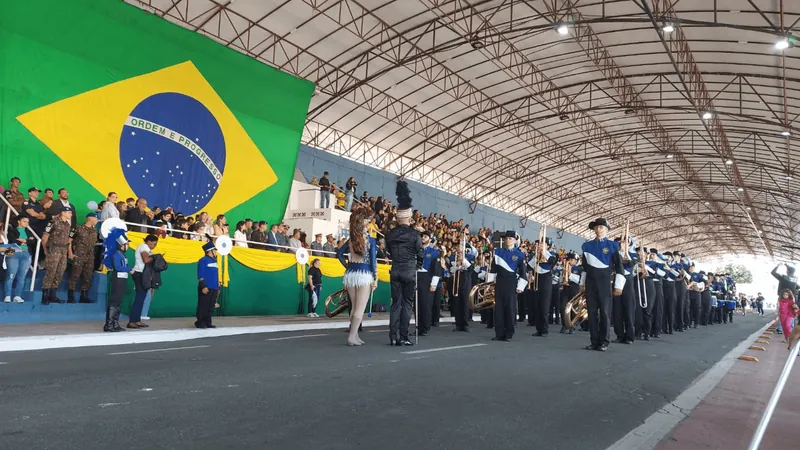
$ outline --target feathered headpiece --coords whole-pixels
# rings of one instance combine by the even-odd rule
[[[410,196],[410,190],[407,182],[401,179],[397,183],[396,187],[397,205],[397,219],[410,219],[412,215],[412,200]]]
[[[108,234],[103,242],[104,252],[104,256],[103,263],[109,270],[113,268],[113,264],[111,258],[112,256],[119,246],[129,243],[130,241],[127,237],[125,229],[119,228],[113,228]]]

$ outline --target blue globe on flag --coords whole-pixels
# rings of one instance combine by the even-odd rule
[[[172,207],[185,213],[199,212],[207,205],[216,192],[222,180],[226,158],[225,139],[219,124],[211,112],[200,102],[186,95],[175,93],[159,93],[146,98],[135,107],[126,120],[120,139],[120,161],[125,178],[137,197],[147,199],[149,206]]]

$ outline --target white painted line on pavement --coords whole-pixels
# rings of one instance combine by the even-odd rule
[[[484,343],[478,343],[476,344],[464,345],[439,348],[419,350],[403,352],[401,353],[406,354],[416,354],[434,352],[453,350],[457,349],[470,348],[484,346],[489,345]]]
[[[770,321],[763,327],[745,339],[699,378],[696,382],[683,392],[673,401],[669,403],[646,419],[644,423],[631,431],[618,441],[610,446],[606,450],[651,450],[677,425],[690,414],[693,409],[714,389],[728,372],[739,356],[745,352],[754,340],[764,332],[774,321]]]
[[[8,364],[8,362],[0,362],[0,365],[4,365]]]
[[[134,333],[106,333],[102,332],[66,335],[53,335],[0,338],[0,353],[49,349],[107,346],[183,341],[197,339],[267,333],[301,331],[334,330],[340,330],[349,328],[349,322],[325,320],[311,323],[302,323],[256,326],[232,326],[228,327],[220,326],[214,329],[202,329],[188,328],[191,321],[187,318],[187,328],[181,329],[138,331]],[[370,327],[389,326],[389,319],[366,319],[362,324],[365,328]],[[442,317],[440,323],[454,323],[454,317]]]
[[[326,336],[329,334],[312,334],[314,335],[309,335],[293,336],[277,338],[266,339],[266,341],[277,341],[295,339],[305,338],[312,337]]]
[[[129,402],[126,402],[122,403],[107,403],[99,404],[98,406],[102,408],[104,408],[112,406],[127,405],[131,403]]]
[[[174,348],[156,349],[142,350],[138,351],[122,352],[109,353],[106,355],[122,355],[144,353],[161,352],[179,350],[193,349],[210,347],[210,345],[203,345],[199,346],[179,347]]]

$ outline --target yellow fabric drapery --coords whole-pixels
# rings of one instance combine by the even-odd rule
[[[248,268],[264,272],[274,272],[289,269],[292,265],[296,266],[298,283],[306,283],[308,269],[307,265],[299,265],[294,253],[275,252],[234,246],[229,256]],[[160,239],[154,252],[162,254],[168,263],[181,264],[195,264],[204,254],[202,247],[204,242],[169,237],[164,239]],[[319,257],[321,271],[324,276],[332,278],[340,278],[345,274],[345,269],[337,259],[332,257]],[[218,255],[221,281],[223,286],[228,286],[230,280],[229,263],[228,256],[222,257]],[[146,234],[137,232],[127,232],[128,237],[131,241],[130,245],[133,250],[143,243]],[[378,280],[385,283],[390,281],[389,273],[390,265],[378,264]],[[312,256],[309,263],[318,257]]]

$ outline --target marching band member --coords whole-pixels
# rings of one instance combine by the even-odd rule
[[[533,336],[543,337],[548,335],[549,332],[548,321],[552,296],[552,275],[551,271],[556,262],[556,257],[548,251],[552,243],[552,239],[547,236],[544,240],[544,246],[538,252],[538,266],[536,263],[537,254],[535,251],[534,258],[528,263],[538,274],[538,290],[534,292],[536,317],[536,331]]]
[[[417,293],[419,305],[419,336],[426,336],[429,332],[432,324],[432,320],[434,297],[437,294],[436,289],[443,272],[439,263],[439,258],[441,254],[440,250],[435,247],[435,240],[428,231],[421,235],[421,240],[423,248],[423,256],[422,267],[418,270],[417,277]]]
[[[563,264],[559,262],[555,266],[552,271],[552,286],[551,290],[550,307],[548,314],[548,323],[550,323],[550,319],[554,317],[552,324],[560,324],[562,317],[562,311],[559,307],[561,290],[563,277]]]
[[[491,265],[492,257],[491,252],[487,251],[478,257],[478,261],[474,268],[477,273],[477,283],[484,283],[493,281],[493,279],[488,272]],[[481,319],[481,323],[486,324],[487,329],[494,329],[494,308],[485,308],[480,311]]]
[[[712,303],[709,278],[713,278],[713,274],[707,274],[703,271],[702,271],[704,287],[701,293],[701,318],[700,322],[702,326],[712,325]]]
[[[564,313],[567,303],[580,292],[580,280],[582,272],[582,268],[578,264],[577,254],[573,253],[567,253],[565,257],[565,264],[569,264],[570,268],[569,273],[563,273],[563,276],[568,278],[567,283],[560,292],[559,310],[561,311],[562,317],[562,327],[559,333],[565,333],[574,334],[574,328],[567,329],[564,322],[565,315]]]
[[[495,337],[491,340],[498,341],[508,341],[513,338],[515,326],[515,314],[513,303],[519,293],[523,292],[527,284],[524,253],[514,247],[517,239],[515,231],[507,231],[504,237],[505,248],[496,249],[491,267],[490,273],[496,274],[495,295]]]
[[[700,292],[704,289],[705,285],[704,281],[704,277],[702,273],[695,272],[695,267],[694,263],[690,263],[688,272],[690,276],[689,295],[689,303],[690,319],[687,323],[687,328],[693,324],[693,328],[697,328],[700,323],[701,311],[701,296]]]
[[[469,325],[471,314],[469,307],[469,293],[472,287],[472,265],[460,247],[452,254],[450,270],[453,275],[453,281],[454,285],[451,291],[453,298],[451,305],[453,305],[455,316],[455,331],[470,332]]]
[[[662,330],[664,294],[663,293],[663,277],[667,274],[663,269],[663,259],[657,249],[650,248],[650,266],[654,271],[653,278],[655,290],[653,309],[653,319],[650,336],[654,338],[660,338],[660,334]]]
[[[408,346],[413,345],[408,336],[408,328],[413,307],[417,288],[416,278],[418,269],[422,264],[422,241],[418,232],[410,226],[412,214],[412,201],[407,183],[400,179],[396,186],[396,193],[398,202],[396,218],[399,226],[390,231],[386,238],[386,250],[392,261],[390,276],[392,301],[390,313],[390,345],[401,346]],[[371,257],[372,266],[375,266],[374,260],[375,239],[370,237]],[[374,212],[370,209],[364,225],[365,229]],[[351,240],[353,235],[353,213],[351,217]],[[363,304],[356,312],[363,314]],[[373,291],[377,284],[376,280],[372,287]],[[351,336],[354,331],[351,324]],[[360,230],[355,230],[357,235]]]
[[[611,227],[607,220],[603,218],[599,218],[589,223],[589,228],[595,232],[595,239],[582,243],[582,266],[584,270],[580,278],[581,292],[585,291],[589,318],[590,345],[585,348],[588,350],[607,351],[609,342],[609,311],[612,295],[621,295],[625,284],[625,280],[618,243],[608,240],[606,236]],[[613,293],[612,290],[612,277],[613,279]]]
[[[634,325],[636,306],[634,292],[636,284],[634,268],[638,260],[638,254],[633,250],[635,243],[631,237],[628,238],[629,249],[627,255],[623,255],[621,250],[619,251],[622,262],[623,274],[626,280],[625,284],[620,295],[615,295],[613,299],[614,304],[612,311],[614,327],[614,331],[617,337],[615,343],[633,344],[635,334]],[[615,242],[621,242],[621,238],[617,238]]]
[[[654,262],[647,260],[649,252],[644,248],[640,248],[639,251],[645,259],[643,268],[641,261],[636,265],[639,270],[637,281],[638,284],[634,292],[637,303],[637,307],[635,323],[635,332],[637,339],[649,341],[651,332],[653,317],[653,309],[655,302],[655,285],[653,276],[655,275]]]
[[[533,284],[535,257],[535,253],[538,246],[538,241],[532,243],[527,252],[526,257],[526,269],[527,279],[529,280],[527,288],[524,292],[525,315],[527,316],[527,326],[536,326],[537,320],[536,297]]]
[[[672,334],[677,327],[676,320],[676,284],[683,284],[682,280],[679,280],[680,272],[675,268],[673,252],[665,252],[664,256],[668,257],[664,268],[667,276],[662,280],[664,293],[664,331],[668,334]]]
[[[690,329],[694,312],[691,307],[691,290],[688,288],[692,281],[691,279],[692,275],[690,268],[693,264],[692,260],[687,256],[681,252],[681,259],[685,273],[685,279],[687,284],[684,297],[684,311],[683,316],[684,330]]]
[[[343,279],[343,286],[347,291],[351,304],[350,328],[347,342],[347,346],[359,346],[365,344],[358,334],[366,307],[371,293],[377,288],[377,241],[368,234],[368,225],[373,215],[372,210],[368,207],[361,206],[354,209],[350,217],[349,239],[337,252],[337,257],[346,270]],[[392,305],[390,330],[396,331],[401,319],[401,310],[408,315],[403,317],[405,325],[405,334],[401,331],[401,335],[407,339],[407,329],[410,318],[410,306],[403,305],[401,295],[405,294],[409,302],[413,300],[414,290],[403,291],[399,288],[396,293],[393,271],[392,276]],[[398,227],[394,231],[409,227]],[[349,260],[344,259],[349,252]],[[392,258],[393,262],[399,255]],[[411,277],[413,283],[413,271]]]
[[[526,311],[530,309],[532,304],[533,292],[530,288],[525,288],[523,292],[517,295],[517,322],[521,323],[526,321],[527,316],[529,320],[529,326],[531,326],[534,315],[530,314],[526,316]],[[526,275],[530,279],[529,267],[527,264],[531,257],[531,253],[527,245],[522,245],[518,248],[522,251],[525,259]]]

